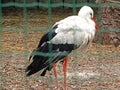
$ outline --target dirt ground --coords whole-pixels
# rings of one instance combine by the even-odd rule
[[[0,74],[1,72],[0,78],[1,76],[0,83],[1,85],[0,90],[55,90],[56,84],[55,85],[56,80],[52,73],[52,71],[46,73],[48,74],[44,77],[40,77],[38,73],[30,77],[26,77],[25,74],[24,70],[26,66],[30,63],[28,60],[30,53],[37,45],[39,41],[42,36],[46,31],[41,29],[41,27],[48,27],[49,23],[53,24],[57,21],[70,15],[72,15],[72,9],[64,9],[58,8],[58,10],[53,10],[52,16],[52,19],[49,19],[48,16],[47,9],[33,10],[29,10],[27,11],[27,15],[23,13],[21,9],[13,10],[15,9],[10,10],[8,9],[3,11],[2,24],[2,30],[0,33]],[[99,43],[92,43],[86,52],[80,52],[78,48],[78,50],[73,52],[69,57],[70,59],[68,63],[67,72],[67,90],[120,90],[120,47],[115,47],[111,45],[102,45]],[[64,88],[63,81],[63,77],[62,64],[58,62],[57,66],[58,80],[59,86],[59,90],[63,90]],[[49,22],[48,19],[53,21]],[[22,16],[26,15],[26,17]]]

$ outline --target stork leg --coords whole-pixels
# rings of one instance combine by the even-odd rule
[[[56,90],[58,90],[58,86],[59,88],[57,78],[56,66],[57,65],[53,64],[52,63],[53,71],[56,81]]]
[[[66,75],[67,67],[68,57],[65,57],[64,59],[63,66],[64,78],[64,86],[65,90],[66,90]]]

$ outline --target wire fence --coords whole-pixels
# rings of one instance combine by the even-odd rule
[[[120,88],[120,54],[120,49],[119,47],[115,47],[111,45],[101,45],[102,39],[102,33],[111,32],[115,32],[119,33],[120,32],[120,28],[119,27],[113,28],[109,28],[109,26],[105,28],[102,28],[102,20],[101,11],[103,8],[110,7],[120,8],[120,7],[119,3],[103,3],[102,4],[100,0],[98,0],[97,4],[92,2],[93,3],[87,3],[83,2],[77,3],[75,2],[80,0],[71,0],[71,2],[67,2],[51,3],[51,0],[47,0],[47,2],[46,3],[38,2],[27,3],[27,0],[23,0],[23,2],[22,3],[16,2],[12,2],[2,3],[2,0],[0,0],[0,85],[1,83],[0,89],[3,90],[54,90],[55,88],[55,78],[52,74],[52,71],[47,73],[48,74],[44,77],[40,77],[38,72],[37,74],[30,77],[26,77],[25,74],[24,70],[26,66],[30,63],[28,60],[30,53],[37,45],[40,39],[45,32],[49,31],[51,27],[55,22],[68,16],[69,15],[77,14],[77,12],[81,6],[86,5],[92,6],[97,14],[95,15],[96,17],[97,22],[99,26],[99,30],[97,31],[98,35],[98,41],[90,46],[86,52],[81,53],[79,50],[75,51],[69,56],[70,60],[68,64],[67,81],[67,89],[70,90],[119,90]],[[62,65],[58,63],[57,67],[58,77],[59,86],[61,90],[63,89],[63,78]],[[39,53],[40,55],[44,55],[44,53]],[[32,9],[34,8],[33,7],[39,7],[37,8]],[[90,0],[86,0],[86,2],[88,1]],[[47,54],[50,55],[52,54]]]

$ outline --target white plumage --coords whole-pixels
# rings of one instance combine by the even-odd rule
[[[58,28],[54,31],[58,34],[51,40],[53,42],[51,43],[58,44],[74,44],[78,46],[81,46],[87,44],[88,40],[90,42],[94,38],[95,32],[95,22],[92,20],[90,19],[93,18],[93,11],[90,7],[86,6],[85,6],[82,8],[83,10],[80,10],[77,16],[70,16],[60,21],[55,23],[56,24],[52,26],[55,27],[53,26],[58,25]],[[86,8],[90,11],[92,12],[86,13],[86,10],[84,11],[83,12],[84,8],[86,9]],[[85,12],[85,16],[87,17],[85,17],[80,13],[82,13]],[[91,17],[90,15],[91,13]]]

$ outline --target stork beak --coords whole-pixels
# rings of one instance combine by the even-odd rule
[[[95,23],[95,29],[98,30],[99,28],[97,24]],[[90,19],[93,20],[95,22],[95,19],[93,18]]]

